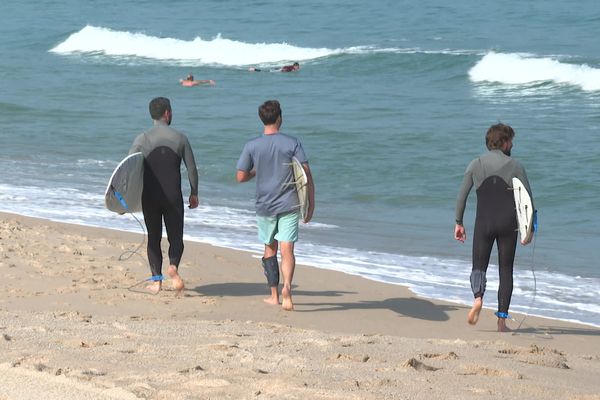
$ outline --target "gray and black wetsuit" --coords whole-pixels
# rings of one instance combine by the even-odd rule
[[[471,161],[466,170],[463,182],[457,198],[456,209],[456,222],[462,224],[467,198],[472,187],[475,186],[477,195],[477,208],[473,239],[473,255],[471,279],[471,286],[475,298],[484,296],[486,285],[486,274],[494,241],[497,242],[499,271],[498,313],[508,313],[513,289],[513,267],[517,241],[517,228],[516,209],[512,190],[512,178],[516,177],[522,181],[531,196],[531,189],[525,171],[518,161],[506,155],[500,150],[492,150]]]
[[[144,184],[142,196],[142,207],[148,235],[147,253],[153,277],[162,275],[162,254],[161,250],[162,222],[164,218],[169,244],[169,256],[170,264],[178,267],[184,250],[183,237],[183,227],[184,221],[183,200],[181,186],[181,160],[185,162],[192,195],[198,195],[198,173],[193,153],[187,137],[173,129],[162,121],[154,121],[154,126],[146,132],[139,135],[134,142],[129,153],[142,152],[145,159],[144,166]]]

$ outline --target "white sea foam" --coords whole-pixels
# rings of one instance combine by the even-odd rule
[[[511,53],[506,54],[491,52],[485,55],[468,73],[472,82],[491,82],[512,85],[533,85],[543,83],[549,83],[575,86],[587,91],[600,91],[600,69],[583,64],[579,65],[561,62],[551,58]]]
[[[60,54],[85,53],[93,53],[119,57],[138,57],[159,60],[172,60],[187,65],[220,65],[233,66],[256,65],[290,61],[303,61],[315,59],[341,53],[343,49],[311,48],[299,47],[285,43],[247,43],[224,38],[219,35],[211,40],[207,40],[197,37],[192,40],[183,40],[175,38],[164,38],[138,33],[111,30],[107,28],[88,25],[79,31],[70,35],[67,39],[49,51]]]
[[[314,48],[300,47],[285,43],[248,43],[225,38],[219,35],[209,40],[197,37],[192,40],[184,40],[176,38],[158,37],[136,32],[118,31],[107,28],[88,25],[72,35],[49,51],[59,54],[73,54],[78,53],[97,54],[113,57],[140,58],[163,61],[192,66],[201,65],[222,65],[226,66],[271,65],[292,61],[306,61],[343,54],[357,55],[385,53],[400,54],[421,54],[466,55],[481,54],[481,51],[444,49],[440,50],[425,50],[418,48],[381,47],[366,45],[343,48]]]

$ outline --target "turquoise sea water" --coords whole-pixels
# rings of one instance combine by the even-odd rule
[[[318,186],[315,222],[302,227],[297,256],[301,262],[411,287],[420,295],[470,304],[470,252],[475,193],[471,194],[466,221],[468,244],[458,244],[453,240],[454,201],[466,164],[485,150],[484,133],[497,120],[513,125],[517,133],[513,155],[525,166],[533,188],[540,226],[534,245],[518,248],[512,310],[600,325],[600,197],[600,3],[594,0],[578,1],[577,6],[557,1],[483,3],[378,1],[277,2],[271,1],[120,1],[26,1],[0,5],[0,119],[0,210],[74,223],[140,231],[132,217],[112,215],[103,208],[103,193],[112,169],[125,156],[134,137],[151,125],[147,110],[148,101],[155,96],[169,96],[174,108],[173,126],[189,135],[201,172],[201,208],[185,215],[188,239],[260,252],[256,238],[252,200],[254,186],[235,184],[235,163],[245,141],[262,131],[256,109],[265,99],[279,98],[284,110],[283,131],[302,138]],[[247,72],[248,66],[272,67],[299,60],[303,69],[293,74]],[[181,88],[177,81],[191,71],[197,79],[216,79],[215,87]],[[491,266],[487,305],[495,307],[496,266]],[[537,278],[534,297],[533,267]]]

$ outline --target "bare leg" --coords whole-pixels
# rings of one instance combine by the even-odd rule
[[[265,244],[264,253],[264,259],[269,258],[277,255],[278,247],[278,241],[274,240],[270,245]],[[262,300],[266,303],[273,305],[279,305],[279,299],[278,286],[274,286],[270,288],[271,293],[270,296]]]
[[[182,295],[185,286],[183,281],[178,273],[178,270],[176,266],[172,265],[171,264],[168,268],[167,272],[170,278],[172,279],[173,283],[173,288],[174,288],[176,292],[176,296],[178,296]]]
[[[294,242],[281,242],[281,256],[282,258],[281,269],[283,277],[282,300],[282,308],[287,311],[292,311],[294,307],[292,299],[292,283],[295,267]]]
[[[483,305],[483,301],[482,297],[477,297],[474,301],[473,305],[470,311],[469,311],[467,320],[470,325],[475,325],[478,321],[481,310]]]
[[[511,330],[506,325],[506,319],[504,318],[498,318],[497,324],[498,330],[497,328],[498,332],[510,332]]]

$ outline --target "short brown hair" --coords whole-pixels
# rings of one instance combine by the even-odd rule
[[[486,145],[488,150],[501,149],[503,145],[514,137],[515,133],[512,127],[503,123],[499,123],[491,126],[488,130],[486,134]]]
[[[169,99],[164,97],[158,97],[151,100],[149,104],[149,110],[152,120],[160,120],[166,111],[171,111],[171,107]]]
[[[281,115],[281,110],[280,103],[276,100],[267,100],[259,107],[258,112],[260,118],[264,125],[273,125]]]

